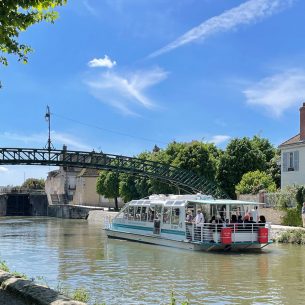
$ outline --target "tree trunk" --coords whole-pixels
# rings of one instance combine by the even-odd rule
[[[119,210],[118,205],[118,198],[116,197],[114,198],[115,202],[115,211],[118,211]]]

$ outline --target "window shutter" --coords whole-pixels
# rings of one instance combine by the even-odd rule
[[[288,170],[288,154],[289,153],[285,152],[283,154],[283,172],[287,172]]]
[[[294,170],[297,171],[299,170],[299,151],[295,151],[294,154]]]

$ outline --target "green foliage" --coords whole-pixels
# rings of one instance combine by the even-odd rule
[[[169,305],[178,305],[176,299],[174,295],[174,293],[172,290],[171,294],[170,301]],[[190,302],[187,300],[183,302],[182,301],[181,305],[190,305]]]
[[[117,199],[120,195],[119,190],[119,177],[118,173],[114,172],[101,171],[97,180],[96,189],[97,193],[103,195],[107,198],[114,198],[115,200],[115,209],[118,210],[118,203]]]
[[[59,15],[53,10],[57,6],[65,5],[66,0],[30,0],[26,1],[20,0],[11,0],[9,1],[0,1],[0,22],[1,26],[0,35],[0,51],[2,55],[0,57],[0,62],[4,65],[8,64],[7,58],[3,54],[8,54],[16,55],[19,61],[27,63],[28,59],[27,54],[33,50],[27,45],[18,42],[18,39],[20,32],[24,31],[32,25],[44,21],[53,23]]]
[[[281,154],[279,149],[277,149],[274,156],[268,163],[267,173],[271,176],[276,184],[276,188],[280,188],[281,184],[281,167],[280,162],[281,158]]]
[[[236,186],[236,191],[240,193],[241,194],[256,194],[261,190],[266,190],[269,192],[275,192],[276,190],[276,185],[271,176],[266,173],[267,172],[262,172],[258,170],[250,172],[249,172],[243,175],[241,181]]]
[[[29,178],[25,180],[25,181],[22,185],[23,188],[34,189],[44,189],[45,187],[45,180],[43,179]]]
[[[89,293],[83,288],[78,288],[74,290],[71,296],[72,299],[76,301],[84,302],[88,302],[90,298]]]
[[[305,245],[305,230],[299,229],[297,230],[289,230],[282,233],[277,237],[276,241],[282,243],[289,243],[300,244]]]
[[[297,191],[295,196],[299,209],[301,209],[305,200],[305,187],[303,186],[297,186]]]
[[[9,268],[6,262],[1,260],[0,263],[0,270],[7,272],[10,272]]]
[[[301,212],[299,208],[297,207],[293,207],[295,208],[289,208],[286,210],[286,214],[283,218],[282,221],[282,225],[291,226],[302,226]]]
[[[226,149],[219,159],[219,164],[217,172],[217,179],[221,187],[233,198],[235,198],[235,187],[240,181],[243,175],[248,172],[257,170],[262,171],[266,171],[269,165],[268,163],[271,159],[275,151],[273,147],[268,140],[256,136],[252,139],[245,137],[240,139],[236,138],[231,140]]]

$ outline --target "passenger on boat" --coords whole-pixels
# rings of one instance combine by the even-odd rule
[[[256,206],[255,205],[254,209],[251,210],[251,215],[253,218],[254,222],[255,222],[257,223],[259,219],[258,207]]]
[[[216,217],[214,216],[213,215],[211,219],[210,220],[211,225],[212,224],[216,224]]]
[[[186,217],[186,222],[191,223],[193,219],[193,216],[191,211],[188,211]]]
[[[199,209],[197,210],[197,214],[195,218],[194,222],[196,225],[204,223],[205,221],[202,211]]]
[[[234,213],[231,217],[231,223],[237,223],[237,217]]]
[[[259,219],[259,223],[264,223],[265,225],[266,221],[266,220],[264,215],[260,215]]]
[[[243,223],[242,215],[238,215],[237,223],[238,222],[239,223]]]

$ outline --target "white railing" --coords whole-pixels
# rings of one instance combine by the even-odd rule
[[[186,239],[191,241],[198,242],[204,242],[221,243],[222,228],[230,228],[231,234],[230,233],[232,243],[243,242],[258,242],[262,236],[259,236],[260,228],[268,228],[268,241],[271,241],[270,235],[271,223],[244,223],[214,224],[206,223],[197,225],[193,223],[186,223]]]
[[[112,217],[110,215],[106,215],[105,217],[104,215],[104,227],[102,228],[107,229],[111,229],[112,225]]]

